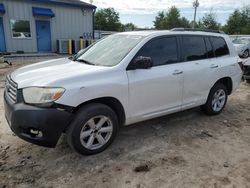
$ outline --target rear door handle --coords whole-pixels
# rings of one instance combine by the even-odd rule
[[[213,64],[209,67],[212,68],[218,68],[219,66],[215,64]]]
[[[183,73],[183,71],[177,70],[175,70],[173,74],[174,75],[178,75]]]

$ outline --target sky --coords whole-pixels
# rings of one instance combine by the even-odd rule
[[[97,9],[111,7],[115,9],[120,15],[120,19],[123,24],[131,22],[137,26],[142,28],[147,27],[153,27],[153,22],[156,16],[159,11],[167,11],[170,6],[176,6],[180,11],[181,16],[185,17],[190,20],[193,20],[194,9],[193,8],[193,0],[93,0],[93,4],[99,8]],[[217,19],[221,24],[225,24],[228,17],[234,10],[234,9],[243,7],[245,5],[250,5],[250,0],[237,0],[239,1],[233,0],[199,0],[200,5],[198,9],[197,15],[198,19],[203,18],[204,14],[210,12],[211,7],[216,14]],[[88,2],[87,0],[84,2]]]

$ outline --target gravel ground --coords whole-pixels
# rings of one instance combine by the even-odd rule
[[[230,96],[228,103],[224,111],[221,115],[210,117],[205,115],[197,108],[122,128],[114,143],[105,152],[92,156],[82,156],[72,151],[68,146],[63,135],[55,150],[36,146],[21,140],[11,132],[4,117],[4,112],[2,99],[0,105],[0,187],[83,187],[118,188],[171,187],[185,188],[196,187],[213,187],[244,188],[250,187],[250,85],[243,82],[237,92]],[[4,81],[3,75],[21,65],[15,65],[11,68],[4,68],[0,69],[1,85],[2,87]],[[0,97],[2,98],[3,92],[3,86],[0,90]]]

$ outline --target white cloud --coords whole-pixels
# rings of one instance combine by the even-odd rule
[[[173,5],[180,9],[185,8],[192,8],[192,5],[194,0],[125,0],[93,0],[93,4],[97,6],[99,8],[105,8],[112,7],[114,8],[122,14],[144,14],[155,13],[162,10],[166,10]],[[212,7],[217,10],[224,9],[233,9],[242,7],[243,5],[250,4],[250,0],[239,0],[242,2],[238,3],[234,0],[199,0],[200,4],[200,8],[204,8],[209,9]]]
[[[112,7],[119,12],[122,23],[126,23],[131,22],[135,23],[138,27],[153,27],[153,21],[155,17],[159,11],[167,11],[170,6],[176,6],[180,10],[181,16],[183,16],[190,20],[194,19],[193,18],[193,2],[196,0],[93,0],[93,4],[99,8],[97,9],[104,8]],[[245,5],[250,5],[250,0],[239,0],[238,2],[234,0],[199,0],[200,6],[198,10],[197,15],[198,19],[202,17],[205,13],[209,12],[212,7],[215,13],[216,13],[218,21],[223,24],[225,23],[229,16],[234,10],[234,9],[243,7]],[[85,0],[85,2],[90,2],[90,0]]]

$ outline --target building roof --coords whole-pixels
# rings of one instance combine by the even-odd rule
[[[76,6],[86,8],[96,9],[97,7],[91,4],[84,2],[80,0],[33,0],[31,1],[37,2],[44,3],[42,2],[47,3],[59,4],[69,6]]]

